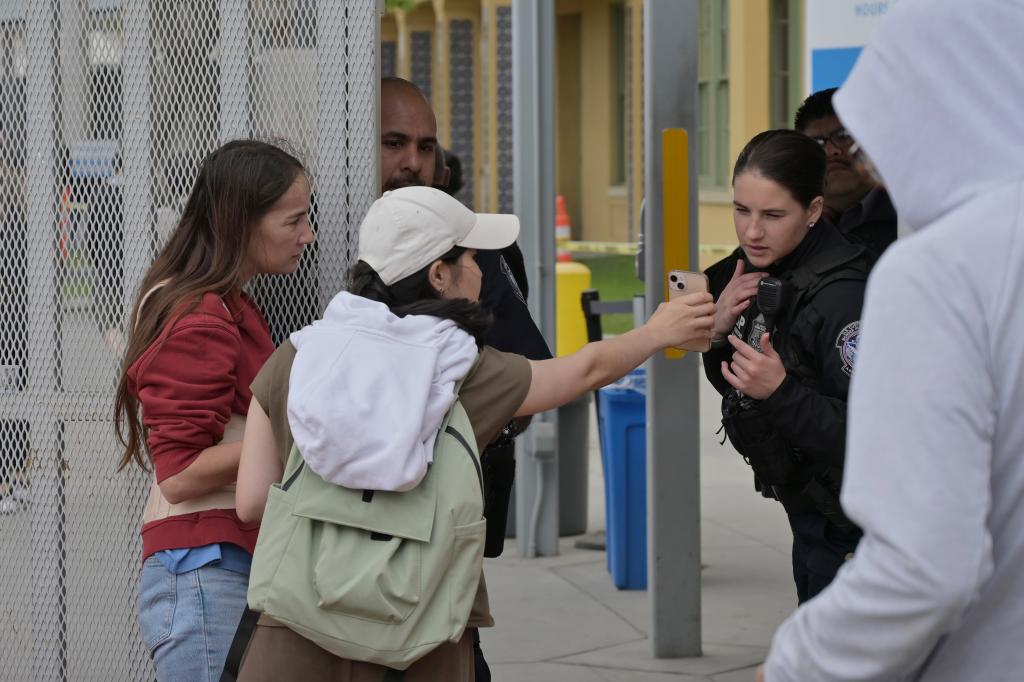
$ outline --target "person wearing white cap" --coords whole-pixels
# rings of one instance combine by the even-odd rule
[[[248,521],[260,521],[270,486],[282,478],[284,460],[295,443],[309,468],[327,481],[355,489],[406,490],[415,487],[426,471],[436,431],[455,398],[453,388],[462,380],[459,398],[470,420],[480,452],[510,419],[555,408],[619,378],[665,347],[709,342],[715,308],[709,294],[696,293],[662,304],[646,324],[615,338],[590,344],[573,355],[537,362],[481,345],[490,317],[479,307],[480,271],[474,260],[477,249],[500,249],[515,241],[520,225],[515,215],[476,214],[445,193],[430,187],[407,187],[385,193],[370,209],[361,226],[357,262],[353,269],[350,291],[337,294],[321,320],[297,332],[274,353],[252,385],[254,393],[237,486],[237,512]],[[256,627],[242,666],[240,680],[382,680],[387,670],[375,664],[339,659],[287,628],[262,623]],[[482,575],[465,635],[458,643],[444,643],[406,670],[404,680],[474,681],[472,629],[493,625]]]

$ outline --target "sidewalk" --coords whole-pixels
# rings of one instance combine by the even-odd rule
[[[497,627],[481,631],[482,644],[496,682],[649,682],[694,680],[722,682],[753,682],[756,666],[763,660],[775,628],[797,604],[789,560],[791,537],[781,506],[754,493],[749,469],[729,446],[718,445],[718,396],[706,382],[702,382],[701,408],[702,436],[702,561],[703,657],[690,659],[653,659],[646,636],[650,612],[647,592],[616,590],[605,567],[605,553],[574,549],[574,538],[562,538],[560,556],[533,560],[520,559],[514,540],[508,540],[504,556],[485,563],[489,596]],[[592,423],[588,531],[604,529],[603,482],[595,429]]]

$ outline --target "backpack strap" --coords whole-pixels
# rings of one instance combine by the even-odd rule
[[[296,481],[304,468],[305,462],[297,446],[293,441],[282,477],[281,489],[287,491]]]
[[[864,247],[845,245],[843,247],[824,252],[782,276],[793,287],[794,293],[792,310],[793,314],[805,302],[812,298],[826,286],[836,281],[845,280],[854,280],[865,281],[869,273],[869,265]]]
[[[219,682],[236,682],[244,656],[261,614],[246,606],[229,649],[222,674]]]
[[[438,431],[440,433],[445,432],[448,428],[453,415],[460,400],[459,395],[466,378],[464,377],[455,383],[453,393],[455,396],[455,400],[443,419]]]

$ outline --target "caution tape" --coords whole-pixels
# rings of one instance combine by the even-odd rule
[[[581,241],[570,241],[566,243],[566,249],[571,252],[580,253],[614,254],[623,255],[635,255],[637,251],[637,247],[636,243]]]
[[[635,255],[637,251],[637,243],[627,242],[570,241],[565,243],[565,249],[571,252],[578,253],[610,254],[623,255]],[[737,247],[732,244],[701,244],[699,248],[702,253],[730,253]]]

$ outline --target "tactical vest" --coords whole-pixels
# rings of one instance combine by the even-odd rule
[[[730,441],[754,471],[759,490],[781,501],[790,509],[797,497],[802,497],[837,526],[845,530],[854,528],[842,512],[838,499],[842,471],[835,467],[816,467],[812,470],[802,465],[799,450],[787,443],[776,430],[770,419],[757,410],[757,402],[730,392],[722,401],[723,426]],[[798,267],[779,275],[791,287],[786,305],[775,321],[772,342],[788,371],[794,373],[803,384],[820,391],[821,381],[806,350],[798,348],[789,335],[797,315],[827,286],[838,281],[866,281],[870,268],[870,261],[863,246],[844,246],[815,255]]]
[[[790,330],[799,312],[805,308],[821,290],[833,283],[840,281],[866,281],[870,270],[870,255],[864,246],[842,246],[816,255],[798,267],[779,276],[791,285],[790,299],[782,313],[778,316],[772,338],[773,346],[783,359],[788,371],[794,372],[805,384],[820,389],[820,380],[802,349],[795,348],[791,342]]]

